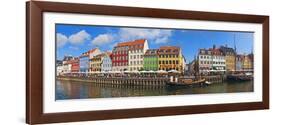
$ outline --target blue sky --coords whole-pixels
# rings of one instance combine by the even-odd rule
[[[57,55],[57,59],[62,59],[64,55],[78,56],[82,53],[93,48],[98,47],[103,51],[111,51],[114,46],[119,42],[129,41],[136,39],[143,39],[143,38],[148,40],[149,48],[158,48],[161,46],[169,45],[180,46],[182,49],[184,55],[188,62],[193,60],[194,56],[198,53],[198,48],[211,48],[214,44],[218,47],[222,45],[226,45],[229,47],[234,47],[234,39],[236,43],[237,52],[241,54],[246,53],[246,54],[252,52],[253,46],[253,41],[254,33],[246,32],[215,31],[200,30],[180,29],[163,29],[147,28],[125,27],[102,26],[86,25],[57,24],[56,25],[56,35]]]

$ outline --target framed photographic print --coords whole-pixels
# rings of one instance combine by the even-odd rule
[[[31,1],[26,4],[27,19],[26,24],[26,48],[26,122],[30,124],[111,119],[158,116],[218,112],[269,109],[269,16],[190,11],[144,8],[65,3]]]

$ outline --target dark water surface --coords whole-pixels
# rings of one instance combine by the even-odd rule
[[[197,94],[218,93],[222,93],[245,92],[253,92],[253,81],[241,82],[230,82],[218,83],[207,86],[199,87],[200,86],[194,87],[176,87],[166,86],[162,87],[150,86],[125,86],[104,85],[92,83],[84,82],[71,81],[61,80],[57,80],[56,83],[56,100],[73,99],[97,98],[101,98],[124,97],[147,96],[181,95],[192,94]]]

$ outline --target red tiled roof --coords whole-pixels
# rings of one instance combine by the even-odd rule
[[[125,42],[121,42],[117,44],[117,47],[127,46],[131,46],[135,45],[144,44],[145,43],[145,39],[139,39],[137,40]]]
[[[82,57],[89,56],[89,54],[96,51],[97,50],[99,49],[97,48],[93,48],[95,49],[92,49],[86,52],[82,53],[83,54],[79,57]]]
[[[222,55],[222,51],[221,53],[220,49],[216,48],[215,49],[213,48],[208,49],[213,52],[211,53],[214,55]]]
[[[180,47],[176,46],[161,46],[160,49],[180,49]]]
[[[88,53],[94,52],[94,51],[98,50],[98,48],[94,48],[94,49],[88,51]]]
[[[181,48],[177,46],[161,46],[159,49],[158,53],[161,54],[179,54]]]
[[[110,56],[111,54],[111,52],[103,52],[105,53],[101,53],[95,56],[94,57],[98,58],[106,56]]]

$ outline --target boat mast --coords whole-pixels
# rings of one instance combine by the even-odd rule
[[[234,71],[238,70],[236,69],[236,65],[237,61],[236,63],[237,59],[236,61],[237,56],[236,47],[236,36],[234,32],[234,39],[233,37],[234,41],[234,52],[235,60],[233,61],[235,61],[234,65],[235,63],[234,70]]]

